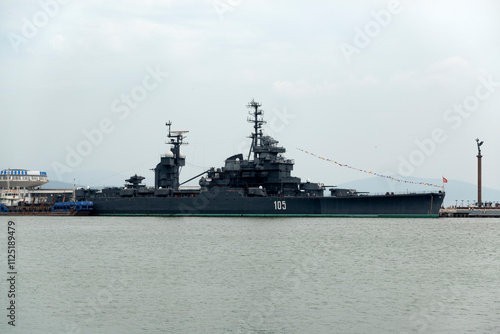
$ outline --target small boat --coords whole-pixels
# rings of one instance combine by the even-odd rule
[[[58,202],[51,204],[31,204],[21,203],[18,205],[10,206],[0,203],[0,215],[3,216],[89,216],[93,209],[93,202],[89,201],[72,201],[68,202]]]

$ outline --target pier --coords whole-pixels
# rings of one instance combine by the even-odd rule
[[[441,209],[439,213],[439,217],[458,217],[481,218],[500,218],[500,206],[496,206],[487,206],[487,205],[480,207],[453,207]]]

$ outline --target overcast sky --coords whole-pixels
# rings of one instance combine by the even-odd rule
[[[296,161],[294,176],[331,185],[369,177],[364,173],[325,162],[297,150],[301,148],[348,165],[378,173],[434,179],[442,177],[476,183],[476,136],[483,140],[483,185],[500,189],[500,134],[500,1],[363,1],[155,0],[85,1],[51,0],[31,1],[7,0],[0,3],[0,81],[1,125],[0,168],[21,168],[47,171],[50,178],[94,186],[121,185],[123,178],[136,173],[145,176],[148,184],[153,184],[154,176],[152,170],[167,149],[165,121],[172,120],[174,129],[190,131],[184,151],[189,162],[180,176],[184,180],[197,174],[207,167],[222,167],[225,158],[240,152],[247,154],[251,125],[246,122],[247,112],[246,104],[253,99],[262,103],[268,123],[265,130],[287,148],[286,156]]]

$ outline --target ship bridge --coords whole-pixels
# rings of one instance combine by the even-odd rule
[[[33,171],[22,169],[6,169],[0,171],[0,188],[32,188],[36,187],[41,186],[49,182],[46,172],[40,171]]]

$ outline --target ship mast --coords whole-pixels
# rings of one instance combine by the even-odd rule
[[[187,143],[183,143],[183,140],[186,136],[183,134],[188,132],[190,131],[172,131],[171,128],[172,123],[173,122],[169,121],[165,125],[168,126],[168,138],[171,138],[169,143],[173,145],[172,152],[173,153],[175,157],[180,157],[180,146],[183,144],[189,144]]]
[[[249,115],[254,117],[247,118],[247,121],[254,124],[254,130],[252,134],[248,138],[252,138],[252,142],[247,159],[249,160],[252,150],[254,153],[254,161],[257,157],[257,153],[254,149],[261,144],[261,140],[263,135],[262,130],[262,125],[267,123],[263,119],[264,111],[260,109],[261,103],[255,102],[253,98],[252,100],[247,106],[247,108],[251,108],[254,110],[249,111]]]

